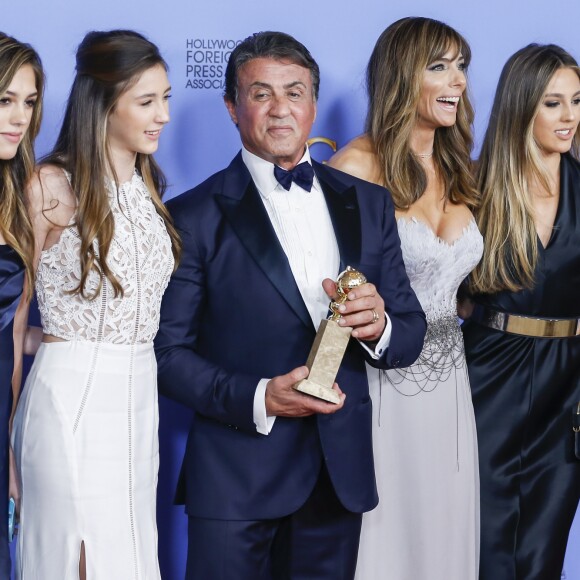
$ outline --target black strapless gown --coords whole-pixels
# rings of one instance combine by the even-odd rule
[[[0,245],[0,578],[7,580],[10,576],[10,559],[7,535],[8,531],[7,521],[8,507],[8,425],[12,402],[12,394],[11,381],[14,363],[13,318],[22,292],[24,276],[24,266],[18,254],[10,247],[6,245]]]
[[[580,460],[575,457],[572,424],[573,407],[580,401],[580,336],[568,338],[535,338],[510,334],[488,328],[471,321],[464,325],[465,347],[478,432],[481,490],[481,547],[480,580],[560,580],[569,532],[580,497]],[[542,318],[580,318],[580,164],[570,156],[562,156],[560,200],[552,236],[545,248],[539,243],[539,260],[534,288],[516,293],[508,292],[474,296],[475,301],[497,311]]]

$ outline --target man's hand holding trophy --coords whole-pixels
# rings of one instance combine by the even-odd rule
[[[339,306],[346,302],[349,291],[367,282],[365,275],[347,265],[347,269],[339,275],[336,282],[338,297],[330,303],[330,309],[332,313],[329,318],[322,321],[320,325],[306,364],[310,371],[307,378],[295,384],[294,388],[300,392],[337,404],[341,401],[338,392],[332,388],[352,332],[352,328],[337,324],[341,317]]]

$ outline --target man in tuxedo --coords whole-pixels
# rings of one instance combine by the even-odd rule
[[[179,483],[189,518],[188,580],[347,579],[354,577],[362,513],[377,505],[371,442],[371,407],[364,361],[381,368],[410,365],[420,353],[426,327],[424,315],[406,277],[390,196],[385,190],[312,161],[306,144],[316,113],[320,69],[305,47],[287,34],[263,31],[248,38],[233,50],[226,69],[225,105],[240,134],[243,148],[228,167],[168,204],[183,242],[182,262],[172,278],[163,300],[160,329],[156,340],[160,391],[195,411]],[[294,391],[293,385],[309,374],[304,365],[321,319],[327,316],[329,298],[336,297],[335,278],[348,264],[364,273],[369,282],[350,292],[339,322],[354,329],[335,384],[341,400],[337,405]]]

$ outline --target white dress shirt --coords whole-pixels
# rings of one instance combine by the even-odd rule
[[[274,175],[274,165],[267,161],[242,148],[242,158],[250,173],[259,193],[279,241],[287,257],[292,273],[315,328],[319,327],[321,320],[327,317],[329,303],[329,299],[322,287],[322,279],[329,278],[335,280],[339,274],[340,258],[337,242],[323,192],[315,175],[312,190],[308,192],[293,182],[289,191],[285,190],[277,181]],[[269,379],[263,379],[259,382],[254,399],[254,420],[258,433],[269,434],[276,417],[267,417],[265,406],[265,390]],[[373,352],[364,343],[360,343],[374,358],[378,358],[390,342],[391,328],[387,315],[387,323],[383,335]],[[312,163],[307,147],[300,162]]]

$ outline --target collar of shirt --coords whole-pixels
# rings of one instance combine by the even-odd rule
[[[267,199],[272,192],[278,188],[285,191],[283,187],[279,184],[274,175],[274,164],[261,158],[247,150],[243,145],[242,148],[242,159],[248,169],[255,184],[261,196]],[[306,161],[311,164],[311,158],[308,147],[306,146],[304,154],[298,163]],[[315,173],[313,184],[313,189],[321,193],[323,193]]]

